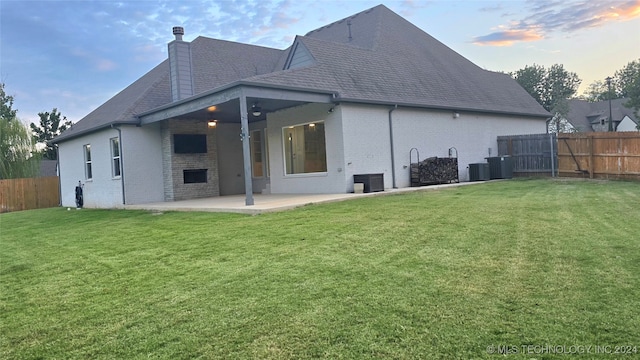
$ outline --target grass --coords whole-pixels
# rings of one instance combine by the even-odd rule
[[[632,359],[640,349],[640,190],[637,183],[592,181],[514,180],[435,191],[367,198],[324,205],[313,205],[287,212],[253,216],[207,213],[152,213],[140,211],[46,209],[0,215],[0,359],[72,358],[255,358],[278,359],[301,358],[364,358],[495,359],[503,356],[486,350],[518,352],[508,358],[556,358],[549,346],[584,347],[576,357],[610,359],[611,353],[595,354],[596,349],[613,352],[616,346],[632,346]]]

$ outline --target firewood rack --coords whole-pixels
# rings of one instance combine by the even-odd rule
[[[409,156],[410,158],[410,186],[414,187],[419,186],[431,185],[455,182],[459,182],[458,155],[458,150],[454,146],[448,149],[448,158],[430,157],[420,162],[419,152],[417,148],[411,148]]]

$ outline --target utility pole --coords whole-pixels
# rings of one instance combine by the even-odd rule
[[[612,95],[611,94],[611,82],[612,78],[608,76],[605,80],[607,81],[608,89],[608,94],[609,110],[608,129],[609,132],[613,132],[612,112],[611,99]]]

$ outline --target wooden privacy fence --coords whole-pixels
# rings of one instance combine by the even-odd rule
[[[532,134],[526,135],[498,136],[497,140],[498,144],[498,156],[512,156],[514,176],[552,176],[553,172],[557,172],[557,143],[555,134]]]
[[[558,139],[559,176],[640,180],[640,132],[594,132],[589,133],[559,134]]]
[[[60,201],[59,196],[59,179],[56,175],[52,177],[30,178],[12,179],[0,180],[0,212],[5,212],[54,207],[58,206]]]

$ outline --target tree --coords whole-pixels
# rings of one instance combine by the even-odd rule
[[[0,82],[0,121],[10,121],[16,118],[17,110],[12,109],[14,98],[11,96],[6,95],[4,88],[5,84]]]
[[[38,171],[38,158],[33,156],[34,147],[28,130],[24,124],[16,118],[17,110],[13,109],[13,96],[7,96],[4,90],[4,86],[3,82],[0,86],[0,179],[31,177],[35,176]]]
[[[638,79],[640,76],[640,59],[630,62],[624,67],[616,71],[611,78],[611,88],[610,92],[607,82],[602,80],[597,80],[590,84],[581,97],[586,100],[592,102],[610,100],[608,99],[630,98],[633,93],[638,91]]]
[[[33,177],[37,175],[39,170],[39,157],[33,155],[35,148],[33,145],[31,136],[26,126],[19,120],[14,118],[10,121],[0,120],[0,179],[23,178]]]
[[[540,104],[544,106],[543,104],[545,81],[546,71],[543,66],[535,64],[531,66],[527,66],[523,69],[518,70],[514,73],[509,74]]]
[[[563,65],[559,64],[555,64],[548,68],[543,66],[534,64],[510,74],[530,95],[548,111],[552,113],[556,131],[562,131],[561,124],[561,120],[567,117],[568,108],[566,100],[572,98],[576,93],[581,81],[576,73],[570,72],[564,69]]]
[[[530,95],[548,111],[552,112],[558,105],[562,101],[573,97],[576,93],[581,81],[576,73],[569,72],[560,64],[555,64],[547,69],[543,66],[534,64],[533,66],[525,66],[525,68],[510,74]]]
[[[611,89],[611,93],[608,89],[606,81],[596,80],[588,86],[588,87],[580,98],[587,101],[592,102],[604,101],[610,98],[613,100],[618,98],[618,96],[613,85]]]
[[[629,63],[623,68],[615,72],[616,84],[620,87],[621,97],[629,99],[624,104],[626,107],[634,109],[635,118],[640,118],[640,59],[629,62]]]
[[[40,143],[44,143],[46,147],[42,150],[42,154],[45,159],[56,160],[57,156],[55,148],[47,143],[49,141],[72,125],[72,123],[55,108],[54,108],[51,113],[45,112],[38,113],[40,119],[40,123],[37,127],[33,122],[30,125],[33,135],[34,141]]]

